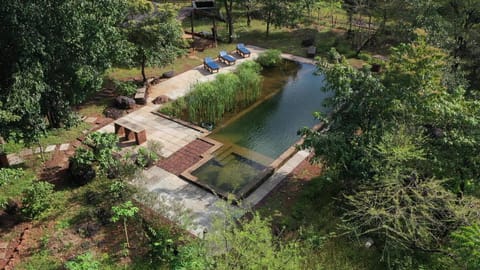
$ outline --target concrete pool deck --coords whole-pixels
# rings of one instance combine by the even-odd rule
[[[203,137],[208,134],[155,114],[162,105],[157,105],[150,103],[154,98],[161,95],[167,96],[171,99],[176,99],[188,93],[192,84],[213,80],[219,74],[230,72],[241,62],[255,59],[264,49],[252,46],[247,46],[251,51],[251,57],[244,59],[233,53],[237,60],[237,64],[232,66],[221,65],[219,73],[211,74],[200,66],[169,79],[151,87],[149,97],[145,106],[123,117],[146,129],[147,141],[154,141],[159,142],[163,145],[161,156],[167,158],[180,149],[200,137]],[[158,205],[152,207],[174,221],[182,223],[184,212],[177,209],[181,208],[189,212],[188,224],[183,224],[193,234],[201,236],[205,230],[209,230],[215,217],[222,218],[224,211],[220,205],[225,205],[225,201],[213,194],[157,166],[154,166],[144,171],[131,183],[146,190],[158,198]],[[279,168],[261,185],[245,199],[242,208],[230,205],[226,207],[231,211],[242,211],[250,209],[256,205],[281,183],[309,154],[307,151],[298,151]],[[283,58],[301,62],[314,64],[314,60],[282,53]],[[113,123],[100,129],[99,132],[114,132]],[[166,212],[160,210],[163,206],[170,210]]]

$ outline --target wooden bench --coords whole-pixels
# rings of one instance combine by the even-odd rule
[[[145,128],[144,128],[139,125],[129,121],[129,120],[122,118],[120,119],[119,119],[114,122],[115,134],[122,136],[124,136],[127,141],[135,139],[137,145],[138,144],[139,145],[143,143],[147,140]]]

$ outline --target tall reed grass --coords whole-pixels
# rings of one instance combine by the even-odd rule
[[[260,74],[261,66],[253,61],[248,61],[239,65],[234,73],[222,74],[217,75],[216,81],[195,84],[187,95],[163,107],[159,112],[198,124],[215,124],[222,120],[225,113],[230,112],[235,112],[245,108],[255,102],[259,97],[261,93],[261,88],[262,78]]]

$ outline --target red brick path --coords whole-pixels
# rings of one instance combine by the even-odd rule
[[[209,149],[214,145],[209,143],[202,140],[196,139],[183,147],[179,150],[166,159],[159,161],[157,165],[161,168],[169,172],[178,176],[188,168],[198,162],[201,158],[201,154],[205,153]]]

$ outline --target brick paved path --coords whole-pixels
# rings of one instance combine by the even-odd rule
[[[200,139],[196,139],[183,147],[179,150],[167,158],[163,160],[161,160],[158,164],[159,167],[169,172],[178,176],[187,169],[202,159],[201,155],[213,146],[213,145]]]

